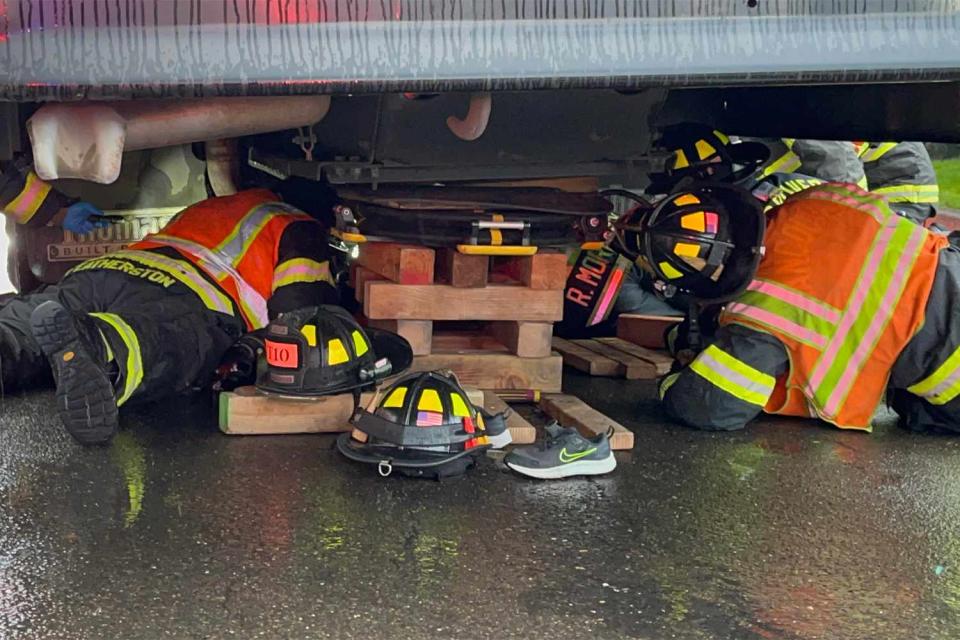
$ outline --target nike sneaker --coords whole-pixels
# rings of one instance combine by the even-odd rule
[[[591,438],[585,438],[576,429],[563,427],[555,422],[545,428],[546,438],[540,443],[515,449],[505,456],[504,461],[507,466],[521,474],[540,479],[556,479],[581,475],[598,475],[608,473],[615,469],[616,463],[609,441],[610,433]]]

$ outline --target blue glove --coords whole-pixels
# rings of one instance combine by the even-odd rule
[[[67,213],[63,223],[63,228],[77,234],[87,234],[98,228],[108,227],[111,224],[108,220],[99,219],[97,220],[91,219],[92,216],[102,216],[103,212],[99,209],[91,204],[86,202],[79,202],[72,205],[67,209]]]

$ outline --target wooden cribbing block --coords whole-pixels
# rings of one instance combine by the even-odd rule
[[[670,370],[674,361],[667,353],[646,348],[619,338],[610,338],[597,338],[596,341],[651,363],[656,367],[656,371],[658,376],[666,375]]]
[[[358,263],[366,268],[395,283],[415,285],[428,284],[434,282],[435,251],[430,248],[413,245],[373,242],[360,245]]]
[[[505,275],[529,288],[537,290],[561,290],[565,287],[568,271],[566,254],[561,252],[539,252],[532,256],[522,256],[497,259],[494,263],[494,268],[497,272]]]
[[[466,289],[443,285],[407,285],[372,281],[367,283],[364,298],[364,314],[371,319],[452,320],[509,320],[547,322],[559,321],[563,314],[563,290],[534,290],[526,287],[493,285],[478,289]]]
[[[537,389],[547,392],[559,392],[562,384],[562,359],[558,354],[543,358],[521,358],[514,355],[495,353],[449,354],[434,354],[416,357],[411,368],[415,371],[422,371],[440,369],[449,369],[455,372],[462,384],[483,389]]]
[[[588,405],[578,397],[565,394],[545,394],[539,405],[540,409],[566,427],[575,427],[584,437],[592,437],[606,433],[612,426],[613,435],[610,441],[613,450],[625,450],[632,449],[634,445],[634,433],[620,424]]]
[[[435,280],[455,287],[466,288],[477,288],[486,286],[488,280],[489,264],[489,257],[481,255],[471,255],[463,254],[451,249],[437,251],[437,258],[435,276]]]
[[[350,431],[349,420],[354,410],[354,398],[352,393],[306,399],[289,399],[261,394],[252,386],[238,388],[232,392],[221,393],[219,399],[219,428],[224,433],[234,435],[317,433]],[[360,402],[365,406],[374,395],[366,392]]]
[[[251,385],[234,391],[221,393],[219,399],[219,427],[223,433],[231,435],[270,435],[316,433],[334,433],[352,430],[349,421],[354,411],[354,399],[351,393],[314,398],[294,399],[261,394]],[[465,387],[468,398],[475,406],[483,406],[486,399],[484,392],[475,388]],[[375,396],[374,392],[364,392],[361,397],[361,406],[366,408]]]
[[[641,315],[643,314],[623,314],[618,317],[617,324],[617,337],[632,343],[652,349],[662,349],[666,347],[664,337],[667,328],[682,321],[681,317]]]
[[[371,327],[388,331],[395,333],[406,339],[410,344],[414,355],[426,355],[431,353],[433,334],[433,322],[429,320],[380,320],[368,320],[367,324]]]
[[[574,368],[587,373],[592,376],[618,377],[624,375],[625,367],[618,361],[608,358],[565,339],[554,337],[552,341],[553,349],[562,355],[564,363]]]
[[[495,353],[509,354],[507,347],[493,337],[482,333],[466,331],[449,331],[441,332],[434,332],[433,341],[433,353],[456,354]]]
[[[511,435],[513,444],[529,444],[535,442],[536,438],[536,429],[524,418],[515,411],[511,411],[506,421]],[[496,414],[509,409],[508,405],[492,391],[486,391],[484,394],[483,408],[489,413]]]
[[[351,270],[356,302],[363,302],[363,298],[365,290],[365,286],[367,282],[372,281],[384,280],[384,277],[358,264],[355,263]]]
[[[490,323],[488,330],[492,336],[508,348],[510,352],[521,357],[529,357],[533,358],[549,356],[552,350],[553,323],[503,321]]]
[[[657,368],[655,364],[619,350],[598,340],[572,340],[574,344],[622,364],[622,375],[627,379],[652,379],[657,377]]]

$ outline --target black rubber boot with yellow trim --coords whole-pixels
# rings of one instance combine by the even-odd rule
[[[82,445],[107,444],[118,429],[118,410],[114,387],[101,361],[97,349],[77,326],[76,320],[70,311],[58,302],[48,301],[37,307],[31,314],[31,325],[34,336],[50,362],[56,381],[56,398],[59,415],[69,433]]]

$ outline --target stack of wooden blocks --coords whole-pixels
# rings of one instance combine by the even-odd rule
[[[449,369],[456,373],[462,384],[483,389],[534,389],[546,392],[559,392],[562,380],[562,358],[552,353],[553,323],[562,319],[564,286],[567,272],[565,254],[541,252],[534,255],[494,257],[462,254],[455,250],[389,243],[369,243],[362,245],[352,279],[368,325],[398,333],[411,343],[415,356],[413,370]]]

